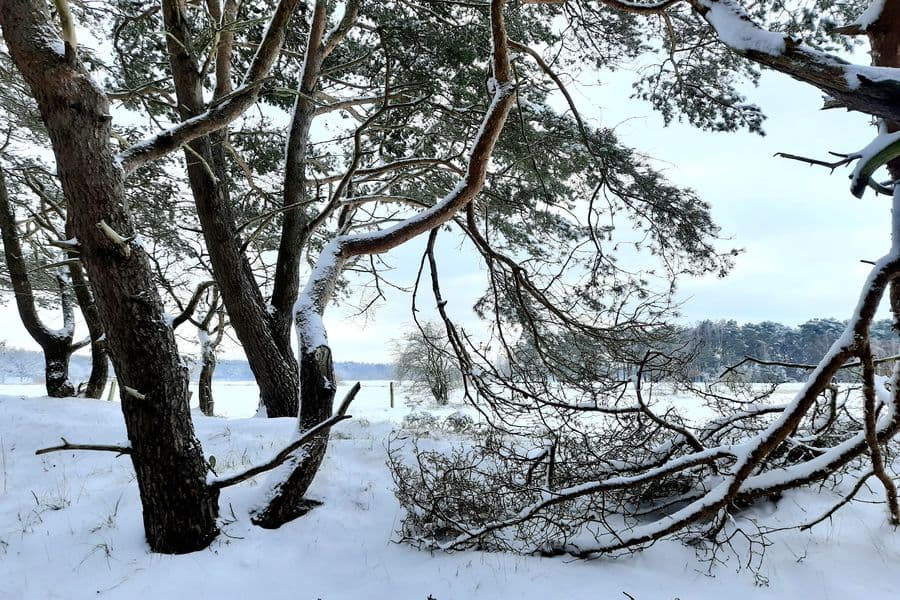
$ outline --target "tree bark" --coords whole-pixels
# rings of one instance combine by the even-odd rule
[[[282,208],[297,206],[284,213],[271,300],[273,311],[273,333],[282,345],[290,345],[293,322],[293,307],[300,290],[300,261],[309,231],[310,222],[304,204],[308,199],[306,169],[309,134],[317,106],[313,101],[324,56],[322,44],[327,18],[327,8],[324,0],[316,0],[308,38],[303,70],[293,111],[286,149]]]
[[[45,361],[45,383],[48,396],[60,398],[75,396],[75,388],[69,380],[69,365],[72,352],[70,344],[62,342],[49,344],[42,347]]]
[[[900,67],[900,2],[886,2],[879,17],[866,29],[865,33],[870,43],[872,64],[876,66],[889,67]],[[887,165],[892,179],[897,180],[900,176],[900,158],[890,161]],[[900,119],[891,120],[885,118],[884,123],[888,132],[895,132],[900,130]]]
[[[89,331],[91,350],[91,372],[83,392],[85,397],[97,399],[101,398],[108,379],[109,369],[109,363],[103,325],[90,288],[90,284],[85,277],[83,267],[78,263],[70,263],[69,271],[75,295]]]
[[[69,207],[73,231],[79,240],[81,258],[94,288],[97,310],[106,327],[109,352],[122,390],[120,396],[142,503],[145,532],[152,551],[179,554],[205,548],[217,534],[217,491],[206,485],[206,463],[190,419],[187,372],[180,362],[173,331],[166,321],[146,254],[138,244],[124,244],[113,240],[97,226],[101,221],[127,239],[135,231],[125,207],[124,173],[111,146],[111,122],[107,97],[91,78],[70,47],[61,53],[61,43],[44,4],[38,0],[0,0],[0,22],[5,42],[16,65],[32,90],[51,140],[62,185]]]
[[[208,360],[204,357],[199,378],[199,407],[202,413],[206,416],[214,416],[214,397],[212,391],[212,381],[216,365],[216,359],[214,355]]]
[[[252,521],[261,527],[276,528],[308,512],[309,502],[305,500],[305,495],[315,476],[325,455],[329,435],[327,430],[316,436],[289,460],[290,475],[273,488],[268,504],[253,515]],[[316,426],[332,416],[334,398],[336,391],[335,378],[330,348],[320,345],[315,351],[301,354],[300,367],[300,383],[303,394],[299,423],[301,432]]]

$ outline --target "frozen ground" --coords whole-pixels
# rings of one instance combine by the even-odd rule
[[[177,557],[150,554],[143,538],[137,489],[128,459],[105,453],[58,453],[37,457],[33,450],[57,443],[61,435],[73,442],[117,443],[126,439],[118,404],[104,401],[34,397],[43,391],[37,386],[0,386],[0,439],[0,599],[161,598],[375,600],[558,599],[663,599],[848,598],[888,599],[899,598],[900,533],[885,526],[885,512],[880,504],[854,503],[809,533],[789,532],[774,536],[760,574],[768,579],[768,588],[733,559],[707,576],[707,567],[691,549],[665,541],[638,555],[587,562],[485,553],[427,554],[389,541],[401,518],[385,463],[384,441],[391,428],[409,412],[399,393],[396,408],[390,409],[386,382],[367,382],[351,411],[355,418],[336,427],[326,462],[311,492],[326,504],[276,532],[251,526],[246,514],[260,487],[252,482],[224,491],[221,501],[222,534],[208,550]],[[206,452],[216,456],[220,474],[266,458],[283,445],[294,427],[292,419],[207,418],[195,413],[195,422]],[[755,514],[772,525],[794,523],[818,516],[835,498],[806,491],[787,495],[776,505],[761,507]],[[217,384],[216,410],[233,418],[254,413],[256,391],[250,384]]]

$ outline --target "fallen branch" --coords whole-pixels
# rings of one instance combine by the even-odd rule
[[[272,470],[288,460],[296,450],[300,448],[317,435],[329,429],[339,422],[352,417],[346,414],[350,404],[362,387],[358,381],[347,394],[335,414],[324,421],[300,434],[298,438],[276,454],[273,458],[265,463],[250,468],[238,474],[228,477],[210,479],[208,485],[212,488],[217,490],[237,484],[265,472]]]
[[[838,510],[853,500],[856,495],[861,489],[868,479],[875,474],[873,470],[869,470],[860,477],[848,495],[822,515],[814,520],[805,524],[800,527],[800,531],[805,531],[810,529],[829,518]]]
[[[49,447],[36,450],[34,455],[40,455],[53,452],[75,450],[116,452],[119,456],[133,453],[131,448],[126,446],[87,444],[71,444],[63,437],[61,437],[63,444],[58,446]]]

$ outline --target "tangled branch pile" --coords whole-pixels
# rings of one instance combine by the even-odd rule
[[[643,548],[670,535],[691,543],[728,544],[740,528],[734,517],[760,499],[777,499],[782,492],[816,482],[832,483],[846,476],[858,479],[851,493],[820,518],[796,527],[811,527],[848,502],[873,474],[882,483],[892,524],[900,523],[896,489],[889,472],[888,444],[900,426],[900,369],[895,368],[891,379],[877,376],[868,333],[874,315],[887,286],[900,275],[900,257],[895,250],[877,263],[863,290],[857,310],[845,330],[790,403],[775,403],[774,387],[716,384],[702,388],[675,379],[684,361],[663,352],[645,352],[631,377],[616,379],[611,369],[606,379],[591,379],[592,389],[577,386],[557,369],[553,377],[519,379],[521,386],[503,382],[489,366],[476,377],[469,368],[467,382],[477,393],[469,396],[486,420],[449,453],[401,429],[391,441],[391,461],[398,497],[407,514],[400,531],[402,540],[444,550],[472,548],[554,554],[564,553],[582,557]],[[679,399],[653,399],[653,387],[688,393],[705,404],[704,419],[690,418],[697,410]],[[861,385],[837,387],[832,378],[845,367],[856,370]],[[764,529],[746,535],[754,543],[766,544]],[[517,365],[515,351],[507,347],[509,362]],[[461,346],[464,361],[474,356]],[[605,395],[595,386],[603,382]]]

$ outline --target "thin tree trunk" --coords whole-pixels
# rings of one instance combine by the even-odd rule
[[[260,391],[260,399],[268,417],[296,417],[299,409],[299,389],[297,363],[289,344],[280,345],[272,333],[272,323],[250,265],[240,247],[241,238],[236,229],[230,200],[225,183],[226,171],[220,136],[209,136],[191,144],[191,150],[185,152],[189,180],[217,285],[235,332],[242,345]]]
[[[199,407],[202,413],[207,416],[214,416],[214,399],[212,391],[212,381],[217,362],[214,350],[210,351],[204,350],[202,358],[202,364],[199,379],[198,390],[199,388]]]
[[[187,372],[180,362],[172,328],[166,324],[162,303],[156,290],[148,260],[140,245],[117,242],[97,226],[103,223],[127,239],[135,231],[125,207],[123,172],[112,149],[108,99],[79,62],[72,47],[59,51],[60,40],[44,4],[36,0],[0,0],[0,25],[11,56],[32,90],[51,140],[75,235],[79,241],[82,260],[94,288],[96,305],[107,332],[108,348],[121,388],[122,407],[143,507],[144,528],[151,550],[178,554],[205,548],[217,534],[217,491],[206,485],[207,466],[189,415]]]
[[[271,300],[273,310],[273,331],[280,344],[289,346],[293,324],[293,307],[300,290],[300,261],[309,234],[310,222],[305,204],[308,199],[306,168],[309,134],[317,106],[313,99],[318,83],[318,78],[324,58],[322,42],[327,21],[327,8],[324,0],[316,0],[306,47],[304,65],[293,111],[286,149],[282,208],[297,206],[284,213]]]
[[[109,364],[103,325],[90,288],[90,284],[85,277],[82,266],[78,263],[72,263],[69,267],[69,271],[76,297],[89,332],[91,343],[91,372],[84,390],[84,396],[90,398],[101,398],[108,379]]]

